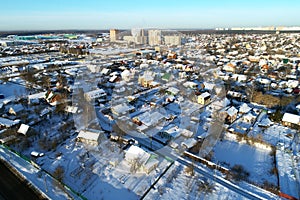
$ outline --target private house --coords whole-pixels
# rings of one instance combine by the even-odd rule
[[[186,149],[189,149],[194,146],[197,142],[198,141],[193,138],[189,138],[187,139],[181,143],[181,146]]]
[[[244,114],[248,113],[252,108],[248,106],[248,104],[247,103],[243,103],[239,108],[239,113]]]
[[[54,92],[50,90],[46,92],[44,98],[45,96],[45,99],[50,105],[55,106],[60,103],[61,103],[62,98],[60,94],[56,93],[54,93]]]
[[[204,92],[206,93],[202,93],[201,95],[198,95],[197,100],[198,103],[204,105],[209,103],[211,99],[211,95],[207,92]]]
[[[232,107],[226,108],[222,111],[221,110],[221,114],[225,120],[225,122],[230,123],[230,124],[234,122],[235,121],[237,117],[238,111],[234,106],[230,106]]]
[[[166,91],[167,94],[170,95],[176,96],[180,91],[180,90],[174,87],[169,87]]]
[[[129,112],[134,112],[135,108],[135,107],[125,103],[121,103],[123,104],[119,104],[112,107],[111,110],[114,115],[119,116],[124,115]]]
[[[138,83],[144,87],[150,87],[152,82],[154,81],[154,77],[153,77],[152,73],[146,73],[142,76],[139,76],[138,81]]]
[[[148,174],[152,171],[158,166],[159,162],[159,161],[141,148],[133,145],[129,147],[125,154],[125,161],[131,165],[137,165],[139,168],[137,170]]]
[[[0,128],[9,128],[15,125],[19,124],[20,120],[12,120],[0,117]]]
[[[39,92],[41,93],[31,94],[33,95],[28,95],[28,104],[39,104],[41,99],[43,99],[45,96],[45,92]]]
[[[96,146],[99,145],[99,144],[101,140],[101,134],[103,134],[103,131],[95,130],[81,130],[78,134],[76,138],[77,141],[80,142],[87,144]]]
[[[93,90],[85,93],[84,96],[87,101],[92,101],[99,98],[103,98],[106,97],[106,92],[102,89],[95,89],[97,90]]]
[[[17,133],[24,134],[22,135],[27,135],[27,133],[30,127],[29,126],[25,124],[21,124],[21,125],[18,130]]]
[[[298,115],[293,114],[289,113],[285,113],[283,116],[282,120],[282,124],[285,126],[287,126],[293,128],[299,128],[300,126],[300,116]]]

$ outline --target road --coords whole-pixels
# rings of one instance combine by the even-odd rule
[[[36,200],[40,199],[39,196],[34,193],[31,189],[26,186],[26,183],[23,182],[14,175],[0,160],[0,200],[12,200],[10,199],[17,200],[26,200],[24,199]]]

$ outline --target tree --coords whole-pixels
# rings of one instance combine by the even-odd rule
[[[61,166],[57,166],[53,173],[53,177],[54,177],[59,181],[61,182],[62,181],[64,176],[64,172],[65,172],[63,167]]]

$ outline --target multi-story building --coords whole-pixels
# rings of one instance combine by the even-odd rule
[[[162,44],[162,31],[160,30],[150,30],[149,29],[148,34],[149,45],[154,46],[154,45],[158,45]]]
[[[182,40],[181,36],[175,35],[171,35],[173,36],[164,36],[164,44],[169,45],[177,45],[175,46],[180,45],[182,44]]]
[[[111,29],[110,32],[110,41],[112,42],[116,42],[118,38],[119,30],[115,29]]]

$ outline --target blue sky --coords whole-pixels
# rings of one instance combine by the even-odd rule
[[[254,0],[250,1],[234,0],[184,0],[180,1],[170,0],[150,0],[148,1],[138,0],[61,0],[12,0],[1,2],[0,23],[0,30],[33,30],[66,29],[102,29],[117,28],[124,29],[137,27],[150,28],[205,28],[247,26],[300,26],[299,14],[300,4],[300,0]]]

